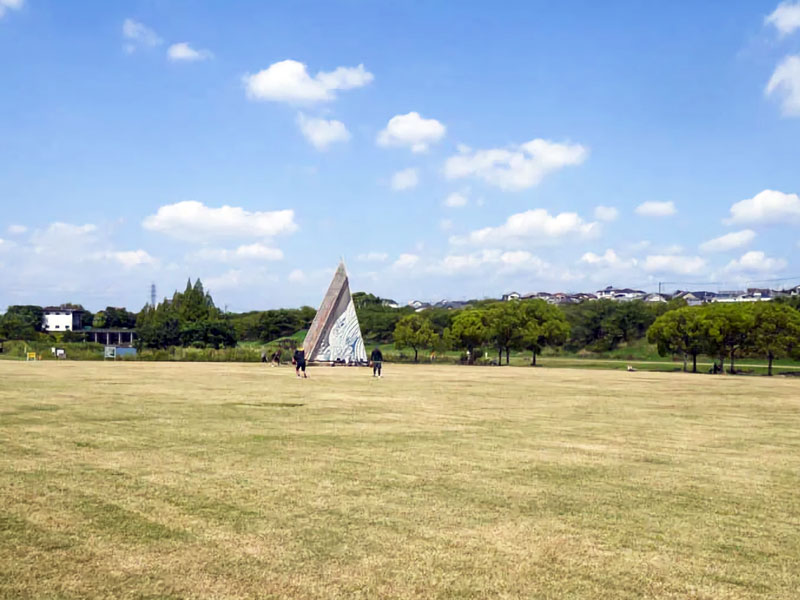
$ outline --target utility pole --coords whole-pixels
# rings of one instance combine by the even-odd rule
[[[150,293],[150,297],[151,301],[150,303],[152,308],[155,308],[156,304],[156,287],[155,283],[152,283],[151,286]]]

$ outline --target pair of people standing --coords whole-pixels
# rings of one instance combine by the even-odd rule
[[[301,372],[303,378],[308,378],[306,371],[307,362],[306,362],[304,349],[300,347],[295,350],[292,361],[295,366],[297,378],[301,378]],[[380,349],[376,347],[372,352],[370,359],[373,369],[373,377],[381,377],[383,357]]]

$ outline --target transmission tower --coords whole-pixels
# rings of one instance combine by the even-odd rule
[[[155,308],[156,304],[156,287],[155,283],[152,283],[150,287],[150,303],[153,308]]]

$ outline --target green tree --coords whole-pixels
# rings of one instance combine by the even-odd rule
[[[473,364],[475,359],[475,349],[480,347],[487,341],[488,333],[488,329],[484,310],[474,308],[461,311],[454,317],[451,331],[451,335],[456,345],[467,350],[469,364]]]
[[[44,312],[42,307],[34,305],[13,305],[8,308],[3,318],[17,317],[21,319],[25,324],[36,332],[40,332],[44,331]]]
[[[394,331],[394,342],[396,347],[401,350],[406,347],[411,347],[414,351],[414,362],[418,362],[418,353],[419,349],[432,347],[435,341],[436,335],[429,320],[419,313],[415,313],[406,316],[399,320]]]
[[[92,326],[97,329],[102,329],[107,327],[107,320],[105,311],[100,311],[96,312],[93,319]]]
[[[703,311],[701,325],[707,348],[710,354],[716,354],[720,359],[722,367],[726,354],[729,360],[729,373],[735,373],[735,361],[736,353],[746,347],[750,340],[754,320],[751,303],[712,303],[701,307]]]
[[[506,355],[506,364],[508,364],[511,347],[519,347],[522,338],[523,313],[519,301],[511,302],[497,302],[486,309],[485,314],[487,326],[487,337],[494,345],[498,352],[498,364],[502,364],[503,351]]]
[[[548,346],[555,347],[563,345],[569,337],[570,327],[563,313],[558,307],[549,304],[543,300],[538,299],[521,302],[522,316],[521,346],[532,352],[531,366],[536,366],[536,357]]]
[[[751,310],[753,318],[752,334],[750,338],[750,349],[768,359],[768,375],[772,376],[773,362],[775,358],[787,355],[800,345],[800,313],[787,304],[768,302],[758,302],[753,305]]]
[[[692,356],[692,372],[697,373],[697,357],[707,345],[704,335],[705,330],[702,321],[701,310],[693,307],[685,307],[669,311],[657,318],[647,331],[647,338],[649,342],[657,345],[658,351],[661,356],[680,354],[683,359],[683,371],[687,372],[687,357]]]
[[[32,340],[36,338],[37,334],[36,330],[29,320],[18,314],[7,313],[0,318],[0,339],[25,340]]]

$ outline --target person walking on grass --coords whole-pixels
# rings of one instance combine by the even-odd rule
[[[303,375],[302,376],[303,378],[307,378],[306,369],[306,364],[305,353],[302,347],[298,347],[295,351],[293,357],[293,361],[292,361],[295,365],[297,378],[301,378],[300,372],[302,371]]]
[[[381,374],[383,358],[382,354],[379,348],[375,347],[372,352],[370,358],[373,368],[373,377],[381,377]]]

